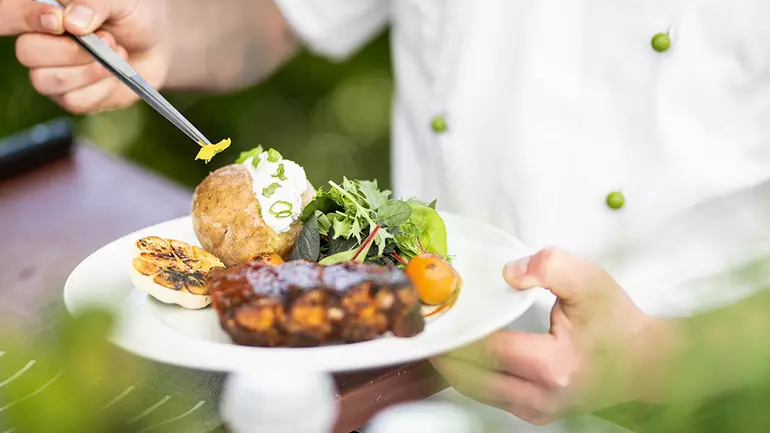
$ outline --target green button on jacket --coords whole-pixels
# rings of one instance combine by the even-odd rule
[[[651,42],[652,46],[654,50],[660,53],[666,52],[671,47],[671,41],[670,36],[666,33],[659,33],[654,35]]]
[[[612,209],[616,210],[620,209],[624,206],[625,200],[624,195],[620,192],[612,192],[607,196],[606,201],[607,205]]]
[[[446,120],[444,116],[437,116],[432,120],[431,125],[434,132],[439,133],[443,133],[447,131],[448,127]]]

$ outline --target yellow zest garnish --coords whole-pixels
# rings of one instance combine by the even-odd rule
[[[198,160],[200,159],[205,161],[207,163],[217,154],[223,151],[229,147],[231,143],[231,139],[228,138],[223,140],[216,144],[207,145],[202,142],[199,142],[201,148],[195,159]]]

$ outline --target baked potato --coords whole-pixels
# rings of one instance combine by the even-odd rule
[[[275,253],[285,260],[291,253],[298,237],[302,230],[302,223],[298,220],[293,222],[288,231],[277,233],[262,219],[260,203],[253,189],[252,175],[243,164],[233,164],[221,168],[209,174],[195,189],[192,202],[192,220],[194,231],[202,247],[217,257],[227,266],[231,266],[247,262],[261,253]],[[302,195],[303,208],[311,201],[316,193],[308,181],[307,189]]]

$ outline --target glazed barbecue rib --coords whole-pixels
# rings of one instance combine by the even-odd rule
[[[400,269],[367,264],[353,263],[325,266],[306,261],[294,261],[276,266],[253,262],[211,272],[206,283],[221,324],[236,344],[269,347],[283,346],[306,347],[337,341],[352,343],[375,339],[388,331],[399,337],[411,337],[423,331],[425,324],[417,291]]]

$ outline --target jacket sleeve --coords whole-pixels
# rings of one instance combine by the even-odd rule
[[[336,60],[344,60],[386,27],[390,16],[391,1],[387,0],[274,0],[292,28],[310,50],[317,54]]]

